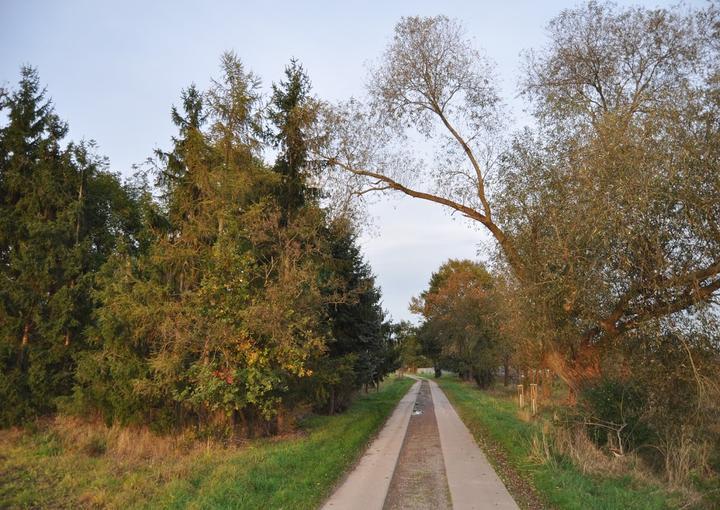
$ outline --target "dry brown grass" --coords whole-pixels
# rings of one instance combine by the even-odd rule
[[[199,440],[191,431],[170,435],[159,435],[144,427],[106,426],[101,420],[90,420],[67,416],[58,416],[38,421],[24,429],[16,428],[0,431],[0,483],[15,484],[17,489],[27,492],[20,501],[33,502],[29,506],[68,508],[121,508],[139,506],[169,482],[188,479],[200,459],[212,466],[220,465],[240,450],[235,446],[211,440]],[[24,486],[24,478],[32,480],[32,487]],[[10,472],[19,473],[15,478],[8,478]],[[63,497],[62,505],[56,498]]]
[[[279,508],[316,508],[342,472],[360,452],[410,386],[410,380],[398,379],[384,385],[380,392],[358,398],[347,412],[334,416],[314,416],[303,422],[303,433],[286,434],[278,438],[258,438],[240,447],[234,442],[209,441],[195,436],[191,431],[161,437],[144,427],[108,427],[100,420],[85,420],[64,416],[29,424],[25,428],[0,431],[0,508],[109,508],[114,509],[149,508]]]
[[[224,448],[222,444],[206,441],[200,441],[190,432],[162,436],[154,433],[146,427],[123,427],[116,425],[108,427],[99,421],[89,421],[74,417],[58,416],[49,421],[47,428],[58,435],[65,450],[96,456],[104,455],[110,456],[119,461],[131,463],[170,459],[213,449]]]
[[[642,470],[638,458],[633,454],[619,455],[603,451],[594,444],[582,427],[558,427],[553,429],[552,444],[554,451],[571,459],[576,466],[585,474],[596,474],[610,476],[621,476]]]
[[[689,508],[702,500],[702,496],[691,483],[688,483],[689,476],[675,481],[665,480],[645,463],[640,456],[633,452],[622,455],[601,449],[590,439],[582,426],[570,427],[552,427],[549,422],[545,422],[541,433],[533,437],[532,454],[533,459],[546,463],[555,461],[556,455],[561,455],[569,459],[582,473],[607,477],[621,477],[628,476],[645,484],[656,486],[665,486],[671,490],[681,494]]]

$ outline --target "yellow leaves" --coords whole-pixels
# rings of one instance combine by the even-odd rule
[[[301,367],[297,370],[296,375],[299,377],[307,377],[311,376],[313,372],[312,371],[311,369],[307,369],[303,367]]]
[[[259,358],[259,353],[256,351],[249,351],[246,356],[246,360],[249,366],[251,367],[255,365]]]

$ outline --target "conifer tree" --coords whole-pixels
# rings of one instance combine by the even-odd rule
[[[352,225],[342,219],[331,222],[323,212],[320,225],[325,245],[325,253],[320,253],[317,278],[322,284],[326,296],[331,296],[326,309],[328,328],[326,334],[327,353],[315,361],[315,375],[309,389],[301,384],[301,390],[311,393],[318,407],[332,413],[346,406],[352,393],[361,385],[375,384],[387,373],[384,368],[388,355],[386,344],[386,330],[383,326],[384,314],[380,305],[380,292],[376,287],[370,269],[361,256]],[[317,114],[317,105],[311,94],[311,83],[302,65],[294,58],[285,69],[285,79],[274,85],[268,116],[273,129],[268,138],[279,153],[272,169],[280,178],[275,195],[281,211],[280,224],[289,227],[320,207],[319,195],[311,185],[307,158],[308,152],[308,134]]]
[[[311,83],[303,67],[295,58],[285,69],[285,80],[273,85],[268,118],[275,129],[269,136],[273,146],[280,151],[272,169],[281,177],[278,192],[278,200],[282,207],[285,218],[291,212],[301,207],[308,198],[313,198],[305,173],[308,153],[306,135],[307,129],[314,120],[315,112],[313,102],[310,97]]]
[[[206,428],[211,422],[227,430],[244,426],[249,434],[276,430],[291,387],[309,374],[308,362],[324,352],[324,300],[318,276],[324,255],[324,215],[317,206],[305,208],[301,214],[285,217],[274,190],[278,190],[279,176],[264,166],[260,158],[259,103],[256,80],[233,54],[225,54],[222,60],[223,76],[203,95],[192,86],[183,93],[183,109],[171,112],[178,131],[170,152],[158,152],[158,186],[162,194],[158,221],[147,227],[155,236],[146,253],[116,259],[108,269],[97,318],[103,347],[84,363],[77,395],[91,405],[96,401],[109,420],[142,420],[163,428],[195,422]]]
[[[131,231],[134,213],[131,199],[116,177],[104,171],[105,161],[92,153],[93,144],[61,144],[69,128],[55,113],[34,69],[24,66],[17,91],[4,93],[0,98],[0,112],[7,114],[7,124],[0,129],[0,364],[0,398],[4,403],[0,412],[0,422],[7,424],[54,408],[55,397],[69,393],[73,382],[75,354],[84,348],[84,329],[89,324],[93,305],[91,293],[94,283],[94,272],[105,260],[123,234]]]

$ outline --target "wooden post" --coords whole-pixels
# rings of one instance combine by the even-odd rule
[[[531,384],[530,385],[530,389],[531,409],[532,415],[536,415],[537,411],[537,384],[533,383]]]
[[[517,385],[518,397],[518,402],[520,409],[524,408],[524,387],[522,384],[518,384],[520,385]]]

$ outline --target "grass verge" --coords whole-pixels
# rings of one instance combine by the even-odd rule
[[[358,459],[371,437],[375,435],[397,403],[412,384],[411,379],[390,379],[379,392],[360,396],[344,414],[333,416],[311,416],[301,422],[299,433],[291,437],[251,441],[242,447],[228,448],[206,444],[183,445],[179,438],[159,438],[146,432],[122,430],[113,434],[99,425],[91,426],[60,419],[34,429],[0,431],[0,508],[249,508],[282,508],[305,509],[315,508],[325,499],[346,470]]]
[[[567,459],[554,455],[549,459],[540,457],[537,450],[542,448],[543,426],[540,421],[527,421],[520,418],[516,403],[509,398],[482,391],[454,377],[447,376],[437,380],[466,425],[483,448],[522,508],[555,508],[563,510],[612,510],[619,509],[656,510],[682,507],[683,503],[677,495],[667,493],[663,488],[640,481],[631,476],[608,477],[585,474]]]

